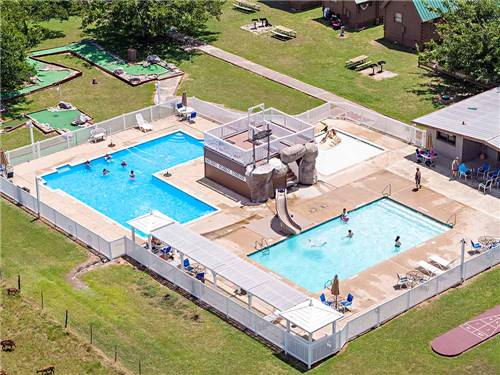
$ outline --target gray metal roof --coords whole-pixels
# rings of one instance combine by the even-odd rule
[[[275,277],[240,258],[216,243],[211,241],[180,224],[174,223],[152,232],[153,236],[170,245],[187,257],[200,264],[241,288],[274,307],[280,310],[285,310],[307,300],[307,296]]]
[[[500,86],[498,87],[451,105],[445,108],[413,120],[415,124],[423,125],[450,133],[460,135],[486,144],[500,150]]]

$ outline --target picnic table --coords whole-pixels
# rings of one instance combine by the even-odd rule
[[[272,32],[274,35],[279,37],[288,39],[291,38],[295,38],[296,36],[296,31],[292,29],[279,25],[280,26],[276,26],[274,30]]]
[[[239,1],[235,1],[233,4],[234,7],[238,9],[250,12],[259,11],[260,9],[260,5],[248,1],[240,0]]]
[[[365,55],[362,55],[352,58],[345,63],[349,64],[360,64],[365,62],[368,58],[369,57]]]

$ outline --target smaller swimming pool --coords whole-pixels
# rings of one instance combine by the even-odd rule
[[[340,279],[347,279],[372,266],[420,244],[448,230],[448,226],[396,202],[387,198],[382,198],[349,213],[350,220],[346,223],[339,218],[333,219],[300,234],[289,238],[270,247],[250,255],[250,258],[312,292],[317,292],[323,289],[326,282],[337,274]],[[395,236],[401,236],[401,247],[395,247]],[[349,229],[355,234],[351,239],[346,236]]]
[[[337,131],[337,135],[341,140],[341,142],[335,146],[331,146],[329,140],[323,144],[319,143],[323,137],[323,135],[316,138],[317,144],[318,142],[319,152],[316,164],[318,172],[323,175],[330,175],[365,160],[380,154],[385,150],[370,143],[340,131]]]

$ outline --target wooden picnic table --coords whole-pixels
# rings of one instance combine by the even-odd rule
[[[279,25],[274,28],[273,33],[279,36],[282,36],[291,38],[296,37],[296,31],[292,29],[284,27],[284,26]]]
[[[365,55],[361,55],[359,56],[358,56],[349,60],[348,59],[348,63],[353,64],[361,63],[367,60],[368,58],[369,57]]]

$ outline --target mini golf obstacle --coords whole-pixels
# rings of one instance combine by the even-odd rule
[[[438,354],[450,357],[459,355],[479,344],[493,337],[500,332],[500,305],[497,306],[477,316],[473,319],[462,324],[458,327],[434,339],[431,344],[432,349]]]
[[[73,106],[70,103],[60,102],[57,106],[34,112],[27,114],[27,116],[39,130],[46,134],[55,132],[62,134],[76,130],[91,125],[91,117],[90,117]]]

